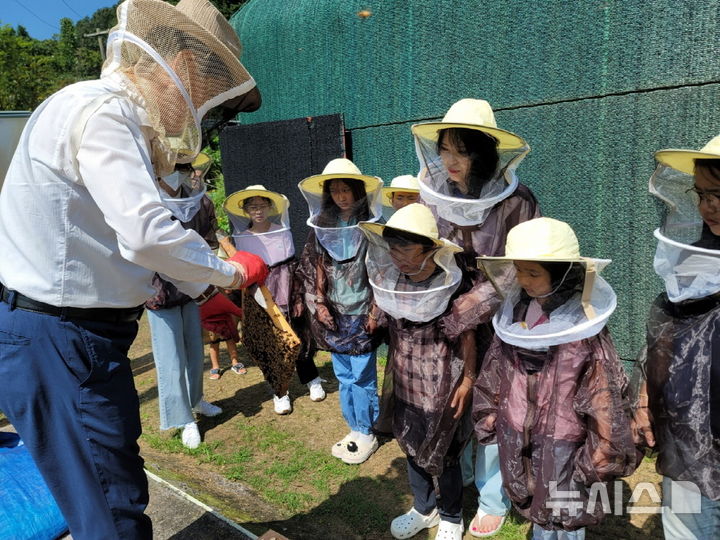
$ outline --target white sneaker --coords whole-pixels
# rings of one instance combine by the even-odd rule
[[[354,434],[355,433],[351,431],[342,439],[333,445],[331,449],[331,454],[335,457],[341,459],[344,457],[347,450],[347,445],[352,439]]]
[[[434,540],[462,540],[463,538],[464,527],[462,521],[459,523],[454,523],[444,520],[440,520],[437,532]]]
[[[326,397],[326,393],[322,386],[321,382],[326,382],[325,380],[320,378],[321,377],[317,377],[307,384],[310,391],[310,399],[314,402],[318,402],[323,401]]]
[[[222,409],[221,408],[206,401],[201,399],[193,408],[193,412],[207,417],[211,417],[216,416],[222,413]]]
[[[283,397],[279,397],[276,395],[273,396],[274,412],[279,415],[284,415],[288,414],[292,412],[292,406],[288,392]]]
[[[373,435],[360,435],[347,443],[345,454],[341,459],[344,462],[348,464],[360,464],[366,461],[377,449],[379,445],[377,438]]]
[[[440,521],[440,516],[436,507],[430,514],[426,515],[421,514],[413,507],[409,512],[395,518],[391,523],[391,533],[394,538],[399,539],[405,539],[410,538],[425,529],[435,527]]]
[[[184,446],[190,449],[196,449],[200,444],[201,440],[200,435],[197,424],[194,422],[190,422],[184,426],[181,437],[182,442]]]

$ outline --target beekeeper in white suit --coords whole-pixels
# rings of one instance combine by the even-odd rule
[[[229,264],[216,257],[198,233],[184,229],[163,204],[155,178],[172,174],[176,163],[190,163],[201,148],[201,121],[210,109],[220,108],[220,119],[256,109],[261,101],[254,80],[240,63],[241,41],[221,14],[207,0],[181,0],[176,7],[161,0],[127,0],[118,7],[118,25],[108,34],[107,57],[100,79],[72,84],[45,100],[30,117],[9,168],[0,197],[0,408],[21,435],[59,504],[75,539],[152,538],[151,521],[144,513],[148,498],[147,483],[136,441],[141,432],[138,404],[127,353],[137,331],[141,306],[153,293],[151,279],[157,271],[192,297],[201,299],[209,284],[235,289],[263,279],[266,268],[259,258],[245,254]]]

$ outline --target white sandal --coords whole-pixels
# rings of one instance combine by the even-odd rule
[[[391,523],[391,533],[393,537],[400,540],[409,538],[415,535],[425,529],[435,527],[440,521],[440,516],[436,507],[429,515],[420,514],[413,506],[409,512],[395,518]]]
[[[434,540],[462,540],[463,538],[464,527],[462,521],[459,523],[453,523],[445,520],[441,520]]]
[[[488,537],[497,534],[502,527],[506,519],[506,515],[501,516],[497,516],[489,514],[478,508],[476,515],[473,519],[470,524],[469,529],[470,534],[474,537]],[[496,517],[502,517],[498,525],[494,530],[487,532],[479,532],[475,531],[475,527],[479,527],[481,522],[484,517],[490,515]]]

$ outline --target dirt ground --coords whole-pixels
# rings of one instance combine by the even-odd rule
[[[200,451],[186,452],[179,443],[177,430],[159,431],[157,389],[147,324],[143,317],[139,335],[131,350],[136,386],[140,397],[143,432],[140,444],[147,468],[259,536],[271,528],[292,539],[342,538],[389,539],[389,522],[396,516],[408,510],[412,503],[407,482],[404,456],[394,441],[386,441],[369,461],[357,467],[349,466],[347,480],[320,487],[311,477],[315,470],[307,470],[307,483],[301,474],[278,496],[297,497],[303,502],[296,511],[288,510],[289,505],[272,503],[259,495],[257,490],[243,482],[242,475],[232,474],[232,466],[223,457],[249,446],[255,458],[273,462],[282,443],[253,445],[248,433],[267,431],[285,433],[307,451],[320,455],[329,455],[330,446],[346,434],[346,427],[339,410],[336,381],[327,355],[321,352],[316,359],[322,377],[326,379],[327,400],[319,403],[310,402],[307,388],[295,378],[290,389],[294,412],[287,416],[274,415],[271,393],[258,368],[244,357],[249,373],[243,377],[226,370],[218,382],[207,379],[209,361],[206,356],[205,398],[223,408],[223,414],[214,418],[201,418],[199,424],[204,443]],[[629,513],[625,511],[619,516],[610,516],[598,527],[588,530],[587,538],[662,538],[659,515],[652,513]],[[659,478],[652,463],[646,459],[634,476],[623,480],[623,499],[627,503],[637,482],[648,482],[657,487]],[[530,538],[529,525],[518,518],[512,518],[496,538]],[[475,514],[477,491],[472,487],[466,490],[464,512],[466,526]],[[327,490],[327,498],[308,499],[307,494]],[[658,507],[646,494],[636,504]],[[434,530],[427,535],[420,534],[416,538],[434,538]],[[267,479],[268,486],[276,481],[270,474]],[[223,354],[224,367],[229,366],[227,356]]]

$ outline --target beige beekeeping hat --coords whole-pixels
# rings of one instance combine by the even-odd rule
[[[393,193],[398,192],[416,193],[419,194],[419,183],[417,177],[410,175],[401,175],[392,179],[390,186],[382,188],[383,204],[387,206],[391,205]]]
[[[222,64],[232,71],[232,76],[234,80],[246,81],[252,78],[239,60],[242,50],[240,39],[232,27],[212,3],[207,0],[182,0],[175,6],[161,0],[125,0],[133,6],[133,11],[139,14],[145,21],[147,27],[156,26],[171,27],[188,34],[199,40],[205,48],[210,50],[222,60]]]
[[[585,258],[581,257],[577,238],[573,230],[567,223],[547,217],[542,217],[523,222],[512,228],[507,234],[505,256],[501,257],[492,257],[482,256],[478,259],[489,260],[521,260],[547,262],[585,262]]]
[[[216,8],[207,0],[182,0],[176,7],[162,0],[126,0],[117,6],[118,24],[108,33],[107,58],[103,66],[102,78],[118,73],[129,82],[130,94],[139,94],[154,132],[152,161],[161,177],[176,163],[190,163],[200,150],[202,139],[201,121],[210,109],[256,94],[256,83],[238,59],[241,48],[238,36]]]
[[[493,110],[487,101],[480,99],[465,98],[453,104],[447,112],[441,122],[430,122],[413,125],[411,129],[413,134],[424,139],[437,140],[439,131],[443,129],[456,128],[479,130],[495,138],[498,142],[498,148],[503,150],[526,147],[527,143],[524,139],[508,131],[497,128]]]
[[[359,225],[361,229],[377,235],[381,237],[386,228],[407,232],[427,238],[432,241],[436,247],[445,247],[449,248],[453,251],[460,252],[462,248],[450,241],[440,238],[435,218],[429,208],[424,205],[417,203],[412,203],[396,211],[390,218],[386,224],[381,224],[374,222],[361,222]]]
[[[710,140],[701,150],[675,149],[669,149],[661,150],[655,153],[655,158],[660,164],[665,165],[682,172],[690,175],[694,175],[695,159],[720,159],[720,135]]]
[[[572,228],[567,223],[547,217],[542,217],[523,222],[512,228],[507,234],[505,252],[505,256],[501,257],[478,256],[478,265],[483,268],[483,262],[500,261],[513,261],[517,260],[539,262],[555,262],[582,263],[585,267],[585,279],[581,301],[588,319],[592,319],[596,316],[589,300],[596,275],[611,261],[585,257],[581,256],[577,238]]]
[[[366,194],[376,190],[382,185],[382,180],[376,176],[363,175],[357,166],[351,161],[345,158],[337,158],[330,161],[325,167],[322,174],[311,176],[302,180],[298,185],[300,189],[308,193],[318,195],[322,194],[324,182],[335,179],[354,179],[361,180],[365,185]]]
[[[263,197],[272,200],[273,207],[268,215],[275,215],[283,213],[289,206],[289,202],[286,196],[276,192],[268,190],[262,185],[251,185],[244,189],[233,193],[225,200],[224,207],[227,212],[247,218],[250,217],[243,207],[244,201],[250,198],[257,197]]]

